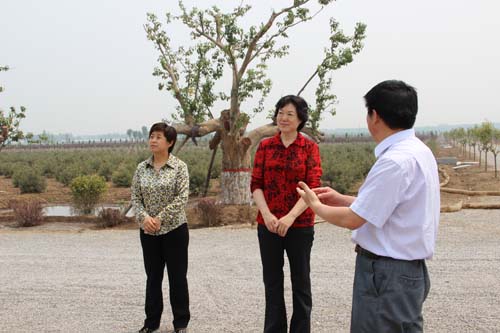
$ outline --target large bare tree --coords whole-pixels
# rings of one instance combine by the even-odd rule
[[[221,200],[223,204],[248,204],[251,199],[249,188],[251,169],[251,150],[262,138],[274,135],[278,129],[273,122],[250,131],[246,130],[252,116],[264,110],[264,100],[271,88],[271,80],[266,76],[268,60],[288,55],[289,47],[285,42],[292,28],[311,20],[327,6],[332,4],[333,0],[293,0],[288,6],[272,12],[266,20],[259,25],[243,29],[240,20],[251,11],[251,6],[242,4],[225,14],[215,6],[208,9],[188,8],[180,1],[178,14],[166,13],[166,21],[162,24],[155,14],[148,13],[148,22],[144,26],[148,39],[152,41],[159,52],[159,65],[152,74],[160,78],[159,90],[168,90],[178,102],[177,112],[174,116],[177,132],[186,136],[179,148],[188,140],[214,133],[209,146],[213,151],[220,145],[222,149]],[[310,73],[304,72],[304,84],[296,89],[299,96],[310,84],[315,84],[315,104],[311,109],[309,123],[303,131],[316,140],[322,138],[317,128],[324,112],[335,113],[336,96],[331,92],[332,80],[331,72],[353,62],[353,56],[361,51],[366,26],[360,23],[356,25],[353,35],[344,34],[335,20],[330,18],[330,35],[325,37],[328,43],[320,63],[311,64]],[[169,25],[179,21],[189,30],[194,45],[173,48],[171,41],[179,37],[168,31]],[[231,75],[231,87],[229,91],[215,91],[215,85],[227,71]],[[257,96],[259,100],[253,110],[241,110],[240,106],[243,101]],[[228,107],[216,117],[213,112],[214,103],[219,100],[228,102]]]

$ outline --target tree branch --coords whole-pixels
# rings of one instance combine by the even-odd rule
[[[289,11],[293,9],[301,6],[307,3],[310,0],[306,0],[302,2],[296,2],[298,3],[283,9],[277,13],[273,12],[267,22],[251,41],[249,45],[243,61],[239,70],[238,74],[238,78],[241,79],[247,68],[253,58],[252,56],[258,42],[269,30],[272,26],[276,18]]]
[[[177,155],[178,153],[183,147],[189,139],[190,138],[187,134],[184,139],[178,147],[177,145],[177,147],[174,154]]]
[[[270,123],[259,127],[249,132],[242,140],[243,144],[248,145],[249,149],[253,149],[262,139],[276,135],[279,131],[277,126],[272,123]],[[300,131],[305,134],[317,143],[318,143],[324,140],[324,133],[315,133],[310,127],[305,127]]]
[[[290,25],[278,30],[275,34],[271,36],[264,42],[259,46],[257,50],[251,58],[250,62],[260,55],[260,53],[266,44],[270,43],[273,39],[277,38],[289,29],[295,26],[308,20],[312,19],[321,12],[324,8],[325,7],[321,7],[315,14],[310,17],[306,19],[302,19]]]
[[[197,125],[199,126],[196,137],[202,137],[210,133],[217,131],[221,129],[221,123],[219,119],[211,119]],[[176,130],[178,134],[183,134],[189,137],[192,135],[192,130],[193,126],[182,123],[177,123],[172,125]]]
[[[164,49],[162,44],[157,40],[155,40],[157,46],[162,56],[165,60],[162,64],[162,68],[164,64],[164,70],[166,70],[172,82],[172,90],[173,88],[175,98],[178,100],[181,106],[185,113],[189,112],[186,101],[185,102],[180,91],[180,89],[178,81],[176,77],[174,69],[168,61],[167,62],[168,57],[165,50]],[[146,28],[144,26],[146,33],[148,32]]]
[[[299,95],[304,91],[308,84],[312,81],[314,77],[318,74],[320,65],[316,70],[310,77],[301,89],[298,91],[297,96],[301,96]]]

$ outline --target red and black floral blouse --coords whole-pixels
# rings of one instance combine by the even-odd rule
[[[322,173],[321,163],[318,145],[307,139],[299,133],[295,141],[287,147],[283,146],[279,133],[273,137],[264,140],[260,143],[255,155],[251,183],[251,192],[253,193],[257,188],[263,191],[265,199],[270,210],[278,219],[286,215],[294,206],[300,197],[296,190],[297,185],[299,181],[304,181],[311,188],[319,187]],[[309,227],[314,225],[314,220],[315,216],[312,210],[309,208],[297,218],[291,227]],[[258,224],[265,224],[260,212],[257,217]]]

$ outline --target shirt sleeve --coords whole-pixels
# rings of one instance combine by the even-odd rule
[[[144,218],[148,215],[146,211],[144,206],[142,193],[140,185],[140,167],[137,167],[133,177],[131,189],[131,202],[134,210],[136,222],[142,227]]]
[[[263,147],[261,142],[256,151],[254,159],[254,164],[252,173],[250,188],[252,194],[256,189],[263,189],[264,173],[264,161],[265,151]]]
[[[393,161],[388,159],[383,159],[376,162],[370,171],[365,181],[360,189],[357,197],[350,207],[352,211],[364,219],[369,223],[380,228],[386,223],[400,202],[402,197],[405,184],[405,173],[402,167]]]
[[[321,186],[321,181],[322,171],[320,154],[318,145],[313,143],[311,146],[311,149],[308,155],[306,163],[307,167],[307,171],[306,182],[310,188],[315,188]]]
[[[178,167],[176,175],[176,194],[174,200],[163,208],[161,212],[157,216],[160,220],[162,224],[171,223],[177,219],[179,214],[185,207],[188,201],[189,193],[189,174],[187,166],[185,163],[181,163]]]

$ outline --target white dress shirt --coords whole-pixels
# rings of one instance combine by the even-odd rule
[[[349,208],[367,222],[352,233],[352,241],[367,250],[379,255],[405,260],[426,259],[431,258],[434,252],[440,213],[440,198],[439,181],[436,160],[429,148],[416,137],[413,129],[407,129],[396,133],[386,138],[375,147],[375,154],[378,159],[371,169],[355,200]]]

